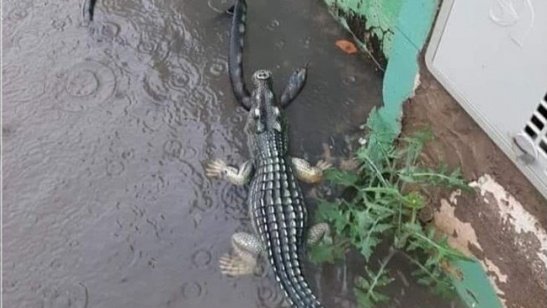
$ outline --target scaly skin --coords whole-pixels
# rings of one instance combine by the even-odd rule
[[[234,276],[250,274],[255,270],[259,254],[267,257],[278,283],[292,307],[322,307],[310,288],[302,272],[302,259],[307,242],[312,244],[322,239],[328,231],[328,225],[322,224],[311,227],[306,241],[305,232],[307,228],[307,211],[297,178],[312,183],[321,180],[323,171],[331,165],[322,161],[313,167],[306,161],[289,156],[288,148],[287,125],[272,89],[271,75],[270,71],[260,70],[253,75],[255,88],[250,97],[251,106],[245,129],[248,139],[248,145],[251,159],[238,168],[230,167],[220,160],[214,160],[206,166],[206,176],[226,179],[235,185],[243,185],[250,182],[247,203],[254,234],[237,233],[232,236],[233,255],[222,256],[219,267],[224,274]]]
[[[250,151],[255,172],[250,184],[248,203],[251,220],[254,228],[264,246],[277,280],[292,306],[297,307],[321,307],[320,303],[313,294],[302,274],[302,263],[300,259],[303,254],[305,246],[304,233],[307,220],[307,210],[304,204],[303,195],[294,174],[291,160],[288,154],[288,141],[285,126],[285,122],[276,104],[271,85],[270,74],[264,71],[258,71],[255,75],[257,87],[253,94],[253,105],[246,129]]]
[[[233,255],[224,255],[220,260],[220,268],[222,273],[233,276],[249,274],[255,272],[258,255],[266,255],[278,283],[291,307],[304,308],[322,307],[303,275],[301,259],[307,243],[314,244],[323,238],[330,231],[327,224],[319,224],[311,227],[306,242],[307,211],[297,178],[309,183],[315,183],[321,180],[323,171],[331,165],[321,161],[314,167],[304,160],[290,157],[288,151],[287,125],[280,109],[287,106],[303,89],[306,79],[306,67],[301,68],[292,73],[278,103],[273,92],[271,74],[268,70],[260,70],[254,73],[253,78],[255,89],[250,94],[245,84],[243,70],[243,53],[246,15],[247,9],[245,0],[238,0],[231,10],[233,17],[231,32],[229,62],[229,75],[235,97],[249,113],[245,130],[248,137],[248,145],[251,159],[237,168],[227,166],[222,160],[216,160],[208,164],[206,171],[207,176],[225,179],[236,185],[242,185],[251,181],[247,203],[254,233],[237,233],[232,236]]]

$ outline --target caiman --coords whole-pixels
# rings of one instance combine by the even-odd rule
[[[312,291],[303,274],[302,265],[306,245],[318,242],[327,234],[329,229],[327,224],[316,224],[307,231],[307,211],[302,192],[297,179],[310,183],[316,183],[322,179],[323,171],[331,165],[321,160],[314,167],[303,159],[290,157],[287,130],[287,122],[282,111],[298,94],[303,88],[306,77],[306,68],[299,68],[291,76],[278,102],[272,88],[272,73],[267,70],[257,70],[252,77],[254,89],[250,94],[243,79],[242,56],[244,40],[246,13],[246,4],[244,0],[238,0],[232,11],[233,17],[231,32],[229,60],[229,74],[235,96],[240,103],[249,111],[245,127],[251,159],[237,167],[228,166],[223,160],[213,160],[206,165],[206,173],[208,177],[223,179],[237,185],[244,185],[250,183],[247,204],[253,230],[253,234],[240,232],[232,235],[231,242],[233,249],[233,254],[226,254],[220,258],[220,270],[224,275],[237,276],[255,273],[259,256],[267,258],[277,281],[291,307],[323,307]]]
[[[292,307],[303,308],[323,307],[310,288],[303,274],[302,259],[307,244],[315,244],[330,232],[328,225],[323,223],[315,225],[307,230],[307,212],[302,192],[297,179],[310,183],[320,182],[324,170],[330,167],[329,163],[320,160],[314,167],[302,159],[289,156],[288,147],[287,123],[281,109],[289,105],[303,89],[306,79],[306,67],[299,68],[292,73],[287,84],[278,101],[273,91],[271,71],[259,70],[253,74],[254,89],[251,94],[244,83],[242,60],[247,6],[245,0],[238,0],[231,9],[232,21],[228,69],[231,83],[235,97],[249,113],[245,128],[251,159],[237,168],[229,166],[221,160],[214,160],[207,165],[206,173],[209,177],[225,179],[236,185],[244,185],[250,182],[250,187],[247,204],[253,228],[253,234],[239,232],[232,235],[233,254],[226,254],[220,258],[220,270],[224,275],[237,276],[255,273],[260,254],[268,258],[276,279],[288,302]],[[96,0],[85,0],[83,13],[86,20],[93,21]]]

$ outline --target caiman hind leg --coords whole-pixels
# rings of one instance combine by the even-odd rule
[[[263,250],[261,242],[254,236],[247,233],[239,232],[232,235],[232,246],[234,251],[233,254],[226,254],[221,257],[219,261],[219,266],[222,273],[228,276],[239,276],[253,274],[257,268],[257,259],[259,255]]]
[[[326,223],[319,223],[314,225],[310,228],[308,232],[307,243],[309,245],[314,245],[318,243],[322,240],[325,239],[325,240],[330,238],[330,226]]]
[[[205,170],[207,177],[213,178],[217,178],[226,180],[235,185],[244,185],[250,180],[253,168],[251,161],[246,161],[245,163],[241,164],[239,168],[232,167],[227,165],[224,161],[220,160],[214,160],[206,164]]]
[[[294,100],[304,87],[306,81],[307,73],[307,69],[308,65],[300,68],[294,71],[289,78],[288,82],[284,89],[280,98],[280,104],[283,108],[287,106],[293,100]]]
[[[291,158],[292,165],[295,169],[295,173],[298,179],[304,182],[309,183],[316,183],[320,182],[323,178],[323,172],[328,169],[332,166],[331,164],[322,160],[318,161],[315,166],[311,166],[311,164],[304,159],[296,158]]]

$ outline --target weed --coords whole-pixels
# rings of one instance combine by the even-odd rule
[[[424,145],[431,137],[430,132],[421,132],[411,137],[400,139],[398,146],[379,143],[373,147],[362,146],[355,154],[360,167],[355,171],[327,170],[326,179],[342,188],[345,196],[340,200],[333,202],[321,200],[318,206],[317,220],[329,222],[333,230],[333,242],[311,247],[310,255],[313,262],[334,262],[343,257],[349,247],[358,250],[367,263],[381,242],[387,242],[390,248],[388,253],[383,258],[377,270],[371,270],[369,266],[365,267],[365,274],[357,279],[354,291],[360,307],[371,307],[390,299],[378,290],[393,281],[386,267],[396,252],[404,255],[416,268],[413,275],[418,283],[428,286],[436,293],[447,296],[454,293],[454,287],[445,266],[454,260],[467,258],[448,245],[446,239],[433,228],[422,224],[418,219],[418,214],[427,204],[424,192],[433,187],[470,190],[458,169],[451,171],[445,166],[434,169],[421,166],[418,160]]]

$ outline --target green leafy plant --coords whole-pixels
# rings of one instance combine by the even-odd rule
[[[419,221],[418,216],[420,212],[427,204],[424,192],[434,187],[469,190],[458,169],[450,171],[445,165],[435,169],[422,166],[419,162],[419,157],[425,144],[431,137],[430,132],[421,132],[411,137],[400,139],[397,145],[377,143],[374,147],[364,146],[357,151],[356,156],[359,167],[356,171],[344,171],[331,169],[326,172],[326,179],[344,189],[343,198],[334,202],[323,200],[319,202],[316,219],[328,222],[333,230],[333,241],[312,247],[310,253],[313,262],[334,262],[343,257],[348,248],[357,249],[368,264],[364,270],[365,274],[357,279],[354,291],[359,304],[363,307],[371,307],[390,299],[379,290],[393,281],[389,274],[387,266],[394,255],[401,252],[416,268],[413,275],[418,283],[428,286],[436,293],[447,296],[453,294],[454,288],[450,278],[449,263],[466,257],[447,244],[447,239],[432,228]],[[369,261],[381,242],[388,242],[389,251],[376,270],[372,270]]]

